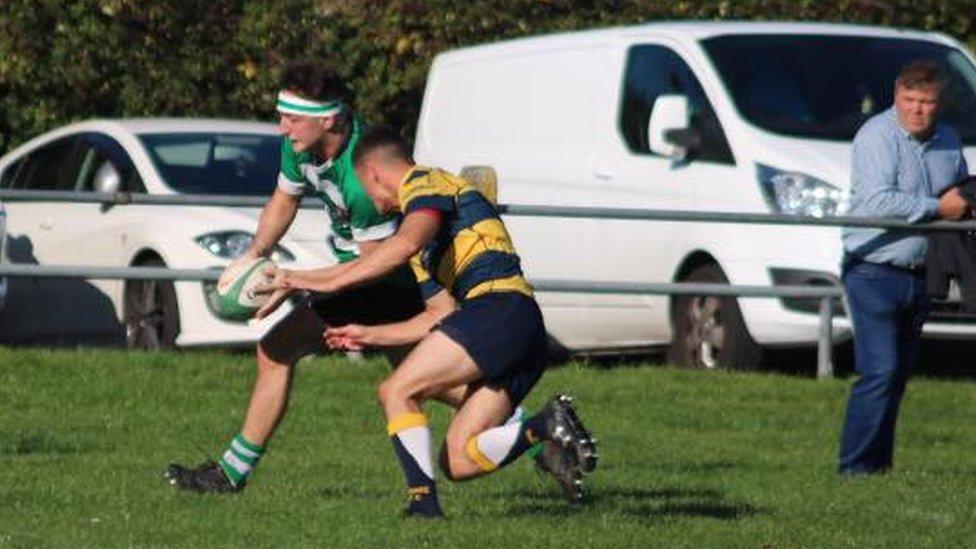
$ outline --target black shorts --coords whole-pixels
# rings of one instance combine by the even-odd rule
[[[327,326],[340,326],[348,324],[378,325],[408,320],[426,309],[418,285],[392,284],[383,280],[374,284],[352,288],[335,294],[312,293],[305,299],[305,305],[315,311]]]
[[[512,401],[513,406],[521,402],[541,377],[546,364],[548,341],[541,313],[535,299],[514,292],[486,294],[460,303],[460,308],[443,319],[436,328],[462,346],[468,353],[484,375],[487,385],[505,389]]]

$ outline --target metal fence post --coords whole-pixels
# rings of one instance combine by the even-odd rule
[[[818,350],[818,358],[817,375],[818,379],[832,377],[834,372],[832,357],[832,297],[828,296],[823,296],[820,300],[819,312],[820,318]]]

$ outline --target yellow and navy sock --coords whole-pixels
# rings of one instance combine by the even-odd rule
[[[238,434],[232,441],[229,447],[220,460],[219,465],[234,486],[239,487],[246,483],[247,479],[265,451],[265,447],[251,443],[244,438],[243,434]]]
[[[433,466],[431,433],[424,413],[404,413],[390,420],[387,430],[405,475],[408,491],[408,513],[428,517],[435,517],[443,515],[438,501]]]
[[[541,413],[520,422],[509,422],[501,426],[489,429],[469,439],[466,448],[467,454],[484,472],[490,472],[507,465],[529,450],[540,451],[545,429],[545,419]]]

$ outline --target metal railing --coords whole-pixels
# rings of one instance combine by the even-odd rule
[[[940,221],[917,223],[891,219],[843,216],[816,218],[790,215],[728,212],[703,212],[639,209],[520,205],[498,205],[502,215],[540,217],[593,218],[629,220],[838,227],[868,227],[917,231],[976,231],[976,222],[958,222]],[[757,286],[702,283],[634,283],[535,279],[530,281],[537,290],[548,292],[623,294],[642,295],[701,295],[770,298],[819,298],[818,378],[833,375],[832,340],[833,299],[844,296],[841,287],[784,285],[780,286]],[[267,197],[202,195],[155,195],[124,193],[97,193],[62,191],[35,191],[0,189],[0,201],[26,201],[96,203],[108,207],[131,205],[154,205],[264,207]],[[210,269],[176,269],[153,267],[110,268],[75,266],[46,266],[0,262],[0,276],[25,277],[116,279],[149,279],[195,281],[214,281],[220,272]],[[304,208],[322,208],[321,200],[305,198],[300,205]]]

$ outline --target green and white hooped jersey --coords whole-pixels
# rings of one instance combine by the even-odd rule
[[[354,117],[350,136],[343,150],[336,158],[318,164],[310,152],[295,153],[289,139],[282,138],[281,169],[278,180],[278,188],[291,195],[309,194],[324,201],[331,223],[332,234],[330,244],[337,259],[341,262],[351,261],[360,256],[358,242],[384,239],[395,233],[397,226],[396,215],[384,216],[378,213],[356,174],[352,160],[353,152],[363,131],[363,122]]]

